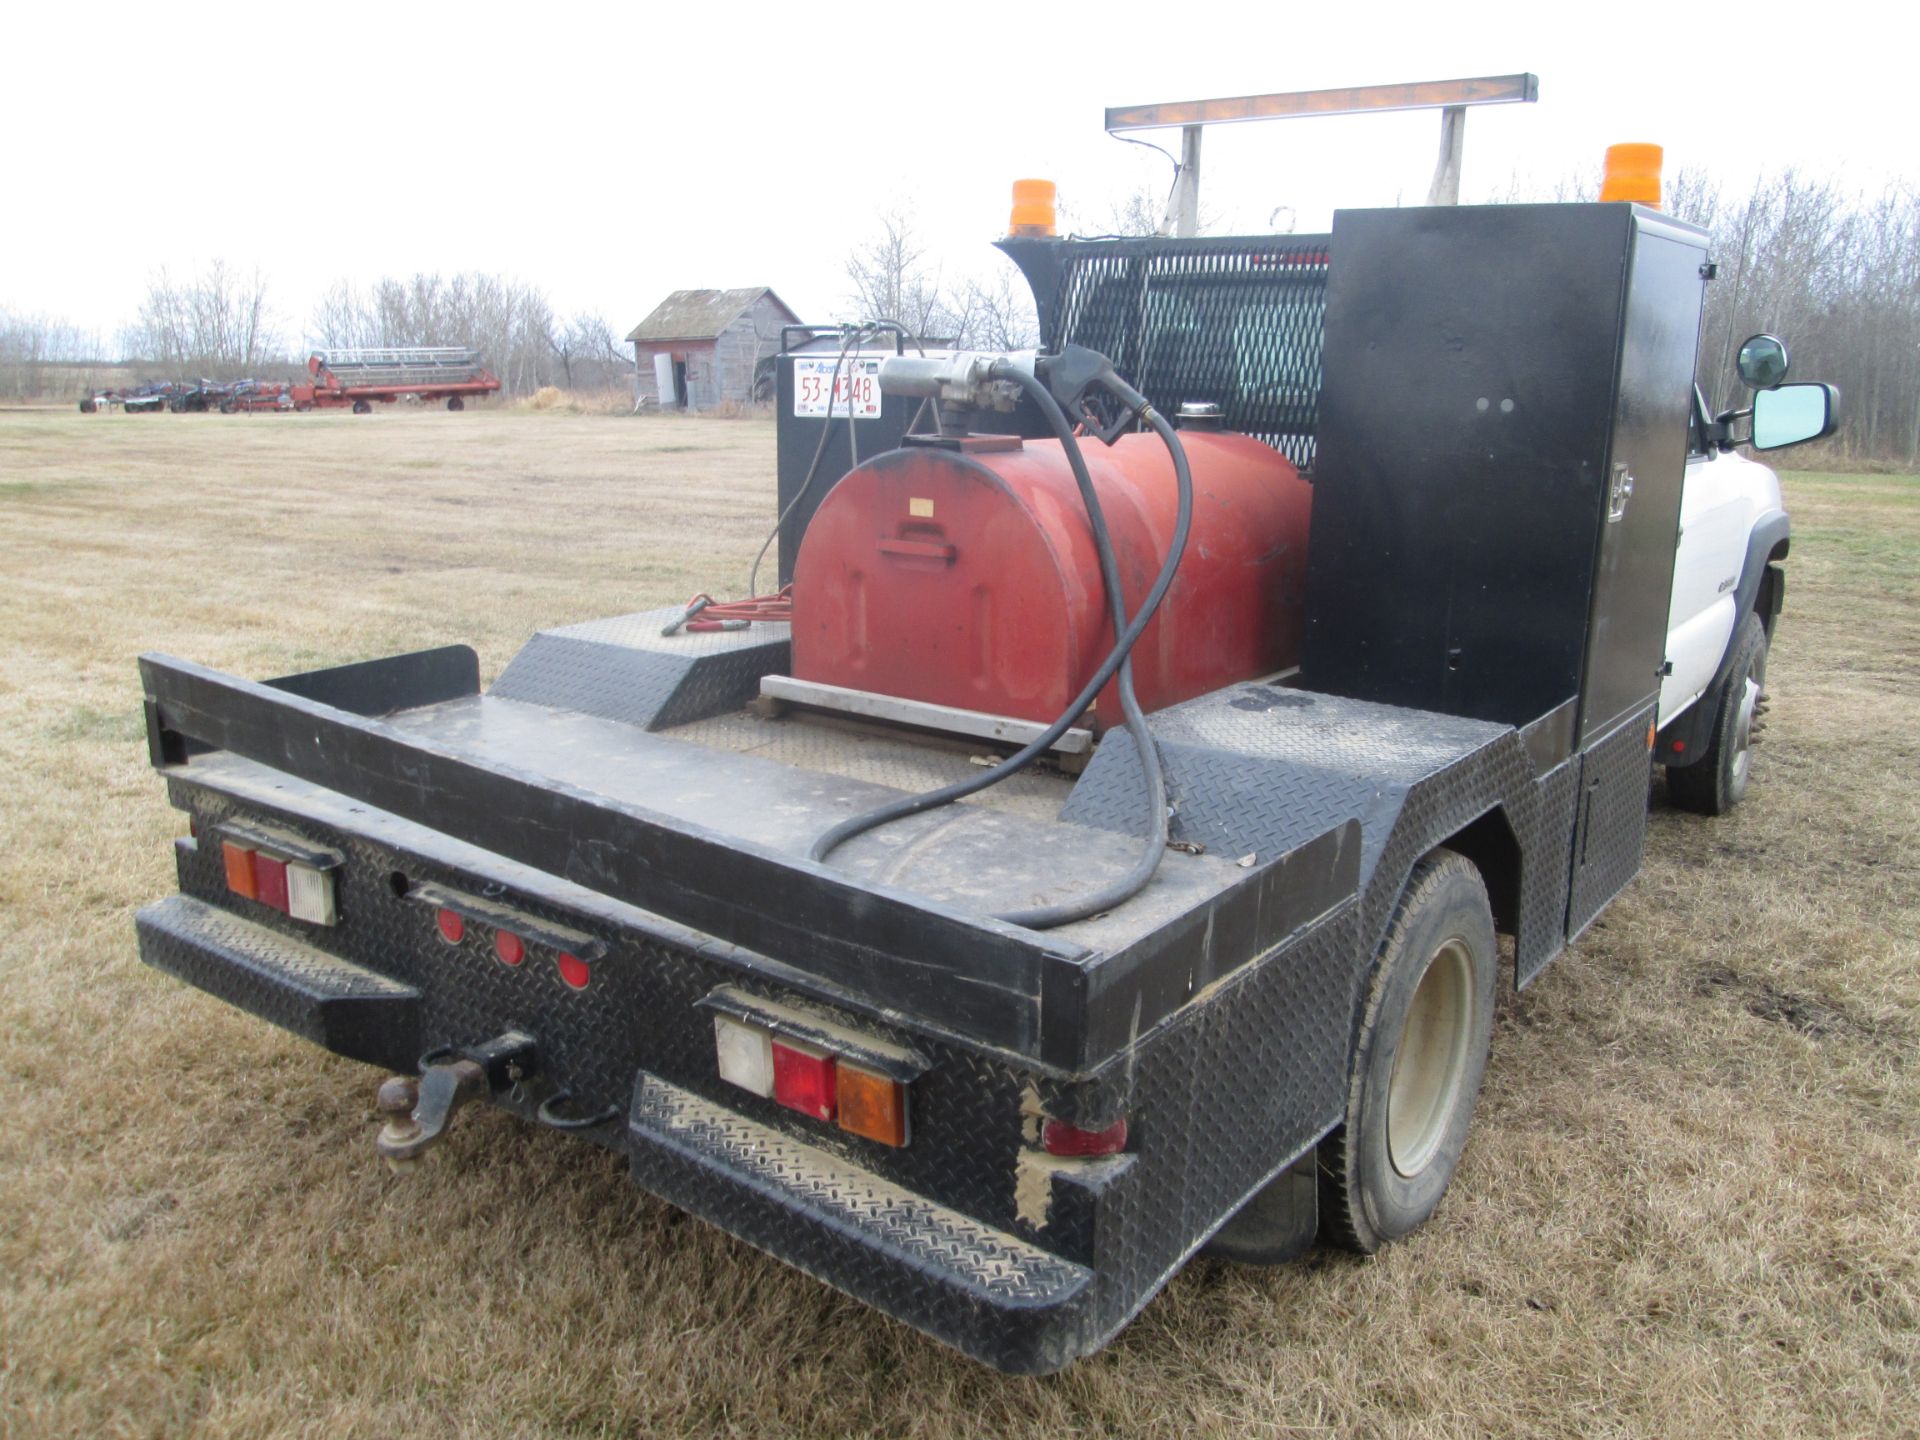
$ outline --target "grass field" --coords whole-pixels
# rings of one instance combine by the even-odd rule
[[[1428,1230],[1368,1263],[1328,1253],[1271,1273],[1195,1263],[1105,1353],[1049,1380],[1011,1380],[984,1370],[632,1189],[615,1158],[489,1112],[466,1116],[426,1174],[398,1181],[371,1156],[375,1076],[141,967],[130,914],[173,887],[169,842],[183,827],[146,763],[134,655],[155,648],[254,677],[458,640],[476,645],[489,678],[536,627],[740,587],[772,506],[773,432],[766,423],[489,413],[239,418],[0,414],[0,757],[10,778],[0,824],[0,1428],[6,1436],[313,1435],[1406,1435],[1885,1436],[1920,1432],[1920,479],[1789,475],[1797,532],[1770,685],[1777,699],[1748,805],[1717,823],[1656,808],[1646,870],[1587,937],[1501,1012],[1479,1122],[1456,1187]]]

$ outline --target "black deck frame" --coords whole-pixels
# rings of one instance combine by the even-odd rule
[[[209,749],[222,749],[694,928],[1064,1072],[1085,1072],[1111,1057],[1116,1042],[1095,1017],[1123,1007],[1147,1027],[1177,1010],[1179,1000],[1277,946],[1350,897],[1358,885],[1356,827],[1340,825],[1248,872],[1248,878],[1111,955],[945,906],[902,890],[855,881],[831,868],[538,776],[480,761],[384,722],[379,715],[478,693],[477,663],[468,647],[445,647],[260,684],[157,653],[141,656],[150,756],[165,771]]]

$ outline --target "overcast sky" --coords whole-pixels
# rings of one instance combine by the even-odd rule
[[[332,281],[427,270],[500,272],[544,286],[560,315],[593,309],[625,331],[672,288],[770,284],[809,320],[845,313],[844,257],[885,208],[908,207],[949,274],[1004,264],[987,244],[1005,229],[1010,180],[1046,176],[1088,221],[1142,184],[1162,194],[1172,175],[1165,158],[1103,134],[1107,105],[1534,71],[1541,99],[1469,114],[1463,199],[1486,194],[1517,175],[1539,187],[1596,165],[1607,143],[1647,139],[1666,145],[1668,167],[1707,166],[1738,187],[1762,168],[1792,165],[1862,191],[1920,179],[1911,71],[1920,25],[1910,4],[1689,5],[1293,4],[753,4],[500,6],[469,4],[18,7],[0,25],[0,117],[8,202],[0,229],[0,307],[63,317],[110,332],[134,312],[152,269],[221,259],[266,271],[284,335],[299,344],[316,297]],[[1209,128],[1201,197],[1218,230],[1325,229],[1335,207],[1422,202],[1438,148],[1436,113]],[[1175,131],[1146,134],[1176,149]]]

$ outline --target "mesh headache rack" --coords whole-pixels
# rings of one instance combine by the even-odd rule
[[[1044,345],[1051,350],[1070,343],[1101,351],[1158,408],[1171,415],[1186,401],[1218,404],[1225,427],[1267,441],[1304,469],[1315,451],[1330,236],[1322,234],[1192,238],[1006,239],[998,244],[1021,267],[1034,291]]]

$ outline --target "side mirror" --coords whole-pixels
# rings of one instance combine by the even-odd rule
[[[1789,357],[1784,341],[1765,333],[1749,337],[1739,349],[1736,361],[1737,374],[1747,386],[1756,390],[1769,390],[1785,381],[1789,367]]]
[[[1759,391],[1754,395],[1750,444],[1757,450],[1772,450],[1825,437],[1837,428],[1839,416],[1839,396],[1836,387],[1823,383],[1797,383]]]

